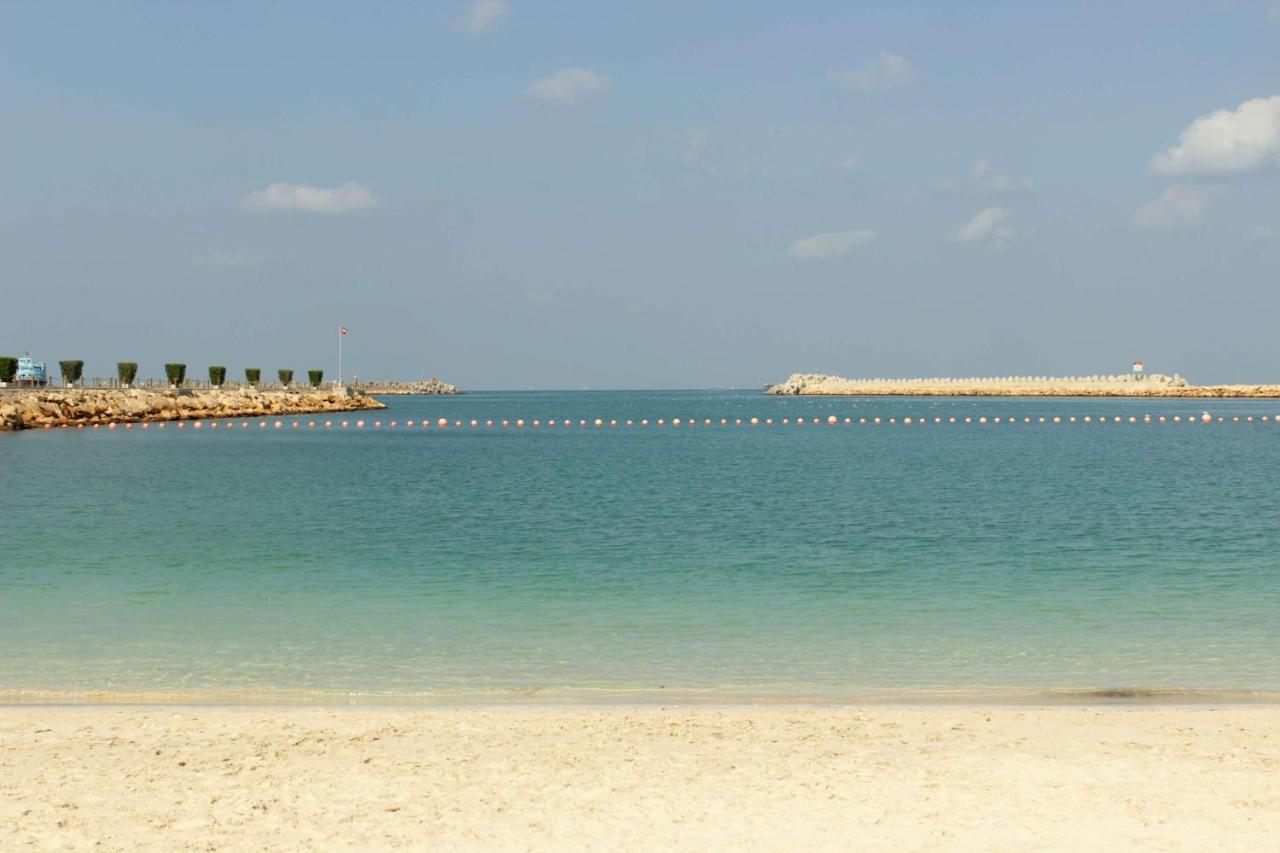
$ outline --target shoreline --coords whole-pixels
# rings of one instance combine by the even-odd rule
[[[316,414],[385,409],[386,405],[367,395],[317,389],[260,391],[251,388],[222,390],[148,389],[37,389],[9,392],[0,396],[0,432],[51,427],[71,427],[125,423],[160,422]]]
[[[0,689],[0,708],[64,707],[69,708],[170,708],[383,709],[394,708],[425,711],[441,709],[499,710],[504,709],[638,709],[678,706],[692,708],[841,708],[857,706],[880,707],[960,707],[976,705],[999,707],[1131,707],[1280,706],[1280,691],[1261,691],[1179,688],[959,688],[955,689],[764,693],[744,690],[640,690],[610,689],[475,691],[416,693],[272,691],[137,691]]]
[[[1271,707],[1021,707],[966,705],[945,707],[470,709],[202,708],[0,708],[0,835],[17,847],[135,849],[140,847],[257,849],[400,848],[465,849],[777,849],[866,850],[941,849],[1266,849],[1280,833],[1280,798],[1273,781],[1280,758],[1280,718]]]

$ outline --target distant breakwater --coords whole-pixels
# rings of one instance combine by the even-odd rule
[[[430,379],[416,382],[389,382],[383,383],[375,382],[361,385],[361,389],[364,393],[383,396],[412,395],[458,395],[463,392],[457,387],[434,377]]]
[[[34,428],[99,424],[267,416],[383,409],[386,405],[367,395],[319,389],[267,391],[248,388],[235,390],[45,389],[0,393],[0,432]]]
[[[773,395],[924,396],[1018,396],[1041,397],[1148,397],[1179,398],[1280,398],[1280,385],[1193,385],[1179,375],[1133,375],[1054,377],[1011,376],[1007,377],[892,379],[849,379],[831,375],[797,373],[780,383],[766,387],[765,393]]]

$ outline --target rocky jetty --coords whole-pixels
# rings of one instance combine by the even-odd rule
[[[367,393],[375,395],[457,395],[462,393],[458,387],[433,377],[429,379],[415,382],[401,383],[373,383],[365,387]]]
[[[95,389],[37,390],[0,393],[0,431],[97,423],[184,420],[267,416],[382,409],[385,405],[366,395],[308,388],[302,391],[264,391],[248,388],[232,390],[191,390]]]
[[[877,379],[854,379],[818,374],[794,374],[785,381],[766,388],[766,393],[774,395],[837,395],[976,396],[1115,397],[1280,398],[1280,385],[1227,385],[1195,386],[1179,375],[1131,374],[1108,376],[1040,377],[1022,376],[963,378]]]

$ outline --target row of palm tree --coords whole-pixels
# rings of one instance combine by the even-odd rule
[[[83,381],[84,360],[62,360],[59,364],[64,385],[75,385]],[[138,364],[134,362],[118,362],[117,367],[117,377],[122,387],[130,387],[137,378]],[[164,369],[169,385],[177,387],[185,382],[187,365],[182,363],[165,363]],[[0,356],[0,382],[13,382],[18,366],[18,358],[9,356]],[[220,388],[225,384],[227,370],[225,366],[215,365],[208,368],[209,385]],[[260,383],[262,371],[258,368],[244,368],[246,384],[255,387]],[[278,369],[277,374],[281,385],[288,388],[293,382],[294,371],[290,369]],[[323,381],[324,370],[307,370],[309,384],[313,387],[319,387]]]

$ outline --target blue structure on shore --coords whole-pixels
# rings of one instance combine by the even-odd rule
[[[18,358],[18,365],[14,380],[20,385],[30,385],[43,386],[47,384],[47,367],[45,362],[34,362],[29,352]]]

